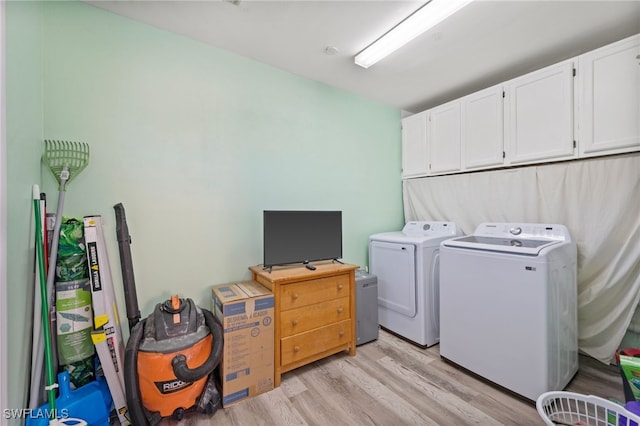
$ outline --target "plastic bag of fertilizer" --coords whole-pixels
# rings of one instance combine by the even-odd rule
[[[91,332],[93,328],[93,315],[91,301],[90,281],[87,277],[79,280],[55,283],[56,296],[58,353],[61,365],[73,363],[92,356],[94,352],[94,347],[91,337]]]

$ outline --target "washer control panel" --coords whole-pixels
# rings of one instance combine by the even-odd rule
[[[543,239],[563,241],[569,241],[571,238],[568,230],[565,225],[553,224],[523,223],[482,223],[475,230],[474,235],[478,236],[499,237],[517,237],[520,239]]]
[[[402,230],[402,232],[408,235],[432,235],[436,234],[441,235],[449,235],[453,236],[457,235],[457,230],[456,225],[452,222],[439,222],[417,221],[411,221],[406,223]]]

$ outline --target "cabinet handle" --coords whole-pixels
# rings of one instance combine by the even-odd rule
[[[344,310],[343,307],[339,307],[337,310],[338,315],[339,314],[343,313]]]
[[[296,346],[293,347],[293,351],[297,353],[298,352],[300,351],[300,347],[296,345]]]
[[[297,326],[298,325],[298,321],[299,320],[296,319],[292,320],[292,324],[293,326]]]
[[[299,299],[297,298],[299,297],[297,293],[293,293],[295,294],[291,294],[293,295],[291,296],[293,300]]]
[[[337,288],[339,291],[343,289],[343,284],[339,284],[338,283]]]
[[[340,338],[344,337],[344,333],[345,334],[343,330],[340,330],[339,333],[338,332]]]

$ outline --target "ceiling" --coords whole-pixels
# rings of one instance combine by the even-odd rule
[[[362,0],[322,1],[300,0],[260,0],[156,1],[152,0],[92,1],[88,3],[126,17],[212,45],[301,76],[327,84],[401,109],[410,113],[417,112],[596,48],[640,32],[640,1],[478,0],[367,70],[355,65],[353,59],[356,54],[427,1]]]

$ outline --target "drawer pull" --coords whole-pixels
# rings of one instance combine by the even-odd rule
[[[293,351],[297,353],[298,352],[300,351],[300,347],[296,345],[296,346],[293,347]]]
[[[344,310],[343,307],[339,307],[337,310],[338,315],[339,314],[343,313]]]
[[[344,337],[344,333],[345,334],[343,330],[340,330],[338,334],[340,338]]]
[[[297,321],[299,320],[296,319],[292,320],[292,324],[293,326],[297,326],[299,322]]]
[[[298,299],[299,295],[297,293],[293,293],[291,297],[292,297],[293,301],[294,300]]]
[[[338,283],[337,288],[339,291],[343,289],[343,284],[339,284]]]

